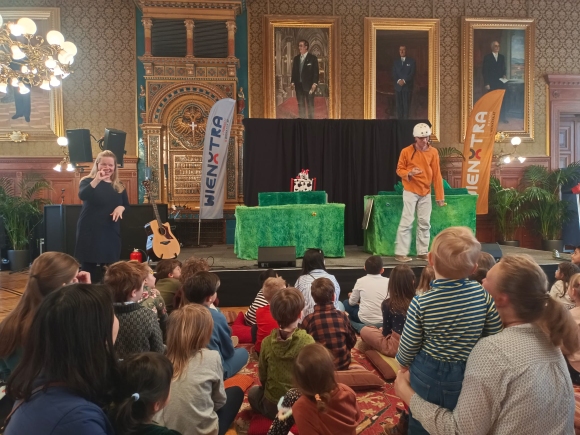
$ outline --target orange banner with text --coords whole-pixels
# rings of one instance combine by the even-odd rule
[[[463,153],[466,158],[463,163],[461,186],[466,188],[470,194],[478,195],[476,214],[488,214],[488,199],[491,165],[494,148],[495,137],[505,90],[494,90],[481,97],[474,106],[469,117],[467,126]]]

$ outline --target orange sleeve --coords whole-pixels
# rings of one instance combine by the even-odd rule
[[[435,197],[436,201],[444,200],[444,194],[443,181],[440,169],[440,162],[438,150],[434,148],[432,148],[434,152],[434,157],[431,163],[431,167],[433,175],[433,184],[435,192]]]
[[[404,180],[408,180],[408,173],[410,172],[408,169],[408,146],[401,151],[397,167],[396,172],[399,177]]]

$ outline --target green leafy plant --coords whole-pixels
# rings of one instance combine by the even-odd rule
[[[562,227],[570,218],[567,203],[561,200],[561,190],[562,186],[580,181],[580,162],[574,162],[567,167],[550,171],[545,167],[537,165],[531,166],[525,169],[522,180],[523,195],[530,213],[538,224],[538,231],[544,240],[561,240]]]
[[[29,175],[18,181],[15,186],[13,180],[6,178],[0,178],[0,216],[3,220],[6,233],[11,245],[14,250],[22,250],[27,248],[31,236],[34,229],[42,220],[43,206],[51,202],[38,196],[44,191],[51,188],[50,183],[46,180],[33,175]]]
[[[440,162],[440,166],[447,166],[448,163],[451,163],[451,159],[454,157],[461,157],[462,160],[465,160],[465,157],[461,151],[456,148],[452,147],[442,147],[440,148],[436,148],[439,154]]]
[[[508,188],[502,187],[498,178],[491,176],[490,181],[489,206],[493,212],[495,227],[500,235],[502,241],[511,241],[515,239],[515,234],[516,230],[524,225],[527,219],[531,218],[531,213],[524,209],[525,201],[524,195],[518,190],[514,188]]]

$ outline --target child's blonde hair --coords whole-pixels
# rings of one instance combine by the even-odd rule
[[[263,285],[262,290],[264,298],[269,302],[270,302],[275,293],[280,290],[286,287],[286,282],[283,278],[279,277],[272,277],[267,279],[266,279]]]
[[[332,393],[337,387],[335,377],[335,367],[331,353],[325,347],[318,343],[305,345],[300,351],[295,361],[293,372],[294,383],[301,393],[312,400],[316,400],[318,410],[324,412]]]
[[[579,296],[580,296],[580,273],[573,274],[570,278],[568,285],[568,292],[573,291],[573,296],[571,293],[570,296],[573,301]]]
[[[211,338],[214,324],[213,320],[208,308],[202,305],[192,303],[184,306],[172,312],[169,318],[167,326],[167,356],[172,363],[174,368],[173,379],[178,379],[185,371],[188,361],[199,351],[207,346]]]
[[[475,270],[481,249],[481,245],[468,227],[451,227],[444,230],[435,237],[430,251],[433,266],[438,274],[447,279],[461,279],[466,278]]]

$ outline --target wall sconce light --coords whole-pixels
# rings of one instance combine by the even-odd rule
[[[75,172],[75,167],[70,161],[69,155],[67,150],[68,148],[68,139],[65,137],[58,137],[57,140],[57,144],[61,147],[64,157],[53,169],[58,172],[65,170],[69,172]]]

